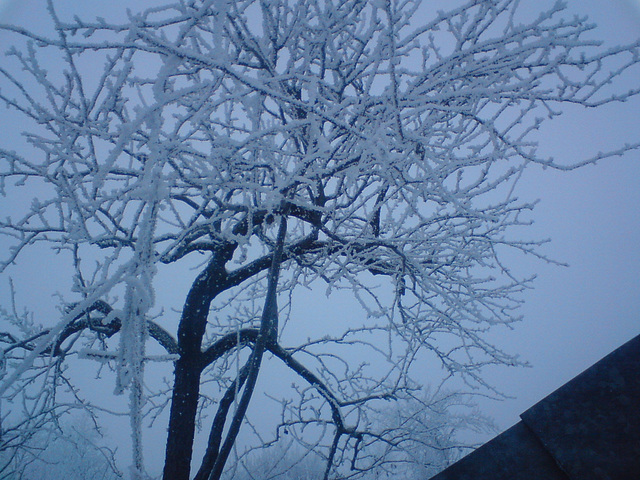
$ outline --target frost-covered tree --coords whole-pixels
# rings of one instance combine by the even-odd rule
[[[5,444],[0,444],[0,480],[58,480],[62,479],[73,480],[87,479],[98,480],[115,480],[125,478],[114,465],[113,452],[99,445],[100,439],[93,427],[91,418],[77,412],[69,416],[65,416],[47,424],[44,428],[34,430],[33,435],[21,448],[11,449],[4,449]],[[11,438],[11,432],[7,432],[6,438]]]
[[[593,27],[584,18],[563,16],[562,1],[532,16],[519,0],[460,1],[426,19],[426,7],[415,0],[186,0],[130,14],[124,23],[62,19],[48,0],[54,36],[2,25],[17,38],[0,68],[0,102],[31,123],[24,151],[0,145],[0,184],[5,200],[0,230],[7,245],[1,267],[6,272],[41,244],[68,262],[73,280],[57,322],[23,322],[7,311],[14,325],[3,334],[3,395],[8,406],[18,404],[23,392],[47,392],[46,402],[31,401],[34,415],[56,409],[64,390],[84,402],[81,391],[64,369],[78,355],[115,370],[116,393],[128,392],[133,442],[133,478],[143,477],[142,422],[169,408],[164,474],[165,480],[216,479],[248,454],[288,440],[323,459],[323,478],[358,476],[394,458],[403,426],[376,422],[387,402],[418,397],[426,359],[436,359],[448,374],[481,385],[483,365],[517,363],[516,359],[485,339],[489,328],[514,323],[525,279],[514,277],[501,259],[511,250],[537,255],[539,243],[516,236],[533,204],[517,200],[513,189],[529,165],[568,169],[627,151],[632,145],[569,165],[538,155],[535,134],[541,123],[558,115],[563,104],[594,107],[628,98],[639,91],[619,92],[615,82],[638,64],[638,45],[603,50],[588,36]],[[270,431],[248,409],[257,389],[267,386],[272,403],[279,406]],[[332,299],[349,297],[360,306],[325,313],[296,307],[295,301],[308,302],[318,293]],[[177,315],[163,301],[159,277],[177,284],[188,276],[190,285]],[[173,378],[166,390],[143,373],[153,358],[173,362]],[[202,459],[192,459],[198,426],[204,428]]]
[[[361,462],[367,460],[378,464],[357,476],[363,480],[375,480],[383,478],[399,478],[409,480],[426,480],[442,470],[471,450],[469,442],[458,438],[460,433],[464,435],[472,431],[479,433],[495,433],[495,429],[490,420],[480,414],[469,395],[445,391],[392,403],[380,411],[378,418],[373,419],[379,433],[385,432],[386,442],[377,442],[369,448],[363,448]],[[261,453],[243,458],[237,463],[230,477],[236,480],[315,480],[320,478],[324,469],[322,458],[314,452],[297,448],[292,438],[278,446]]]

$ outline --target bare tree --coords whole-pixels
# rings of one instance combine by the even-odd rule
[[[112,451],[99,445],[100,439],[93,427],[92,418],[77,413],[60,418],[33,432],[33,437],[19,449],[0,450],[1,480],[30,479],[49,480],[90,478],[96,480],[114,480],[125,477],[116,469]],[[3,453],[11,454],[11,458],[6,458]]]
[[[42,385],[61,385],[60,367],[78,354],[110,365],[116,372],[116,393],[129,392],[135,477],[143,477],[142,419],[170,403],[164,479],[190,479],[198,415],[210,413],[207,447],[194,478],[219,479],[234,447],[258,382],[281,363],[294,381],[275,398],[282,410],[268,438],[254,423],[254,447],[266,448],[286,437],[324,459],[324,477],[358,475],[384,461],[373,453],[393,451],[399,431],[374,422],[383,402],[415,398],[421,359],[435,357],[450,375],[483,385],[481,368],[488,364],[517,364],[516,359],[485,339],[488,329],[516,321],[520,294],[529,281],[514,277],[500,259],[510,249],[537,256],[540,243],[516,237],[516,227],[527,225],[532,203],[518,201],[513,190],[525,167],[532,165],[569,169],[630,150],[632,145],[570,165],[537,155],[535,133],[542,122],[559,114],[562,103],[594,108],[638,93],[616,91],[615,81],[638,64],[638,45],[604,50],[587,37],[593,27],[583,18],[563,18],[561,2],[532,17],[520,11],[519,0],[467,1],[424,21],[419,1],[187,0],[129,15],[127,22],[63,20],[47,2],[56,34],[50,37],[18,27],[2,26],[27,42],[8,52],[13,64],[0,67],[0,101],[35,124],[26,136],[32,150],[26,153],[0,148],[2,194],[35,191],[31,205],[17,205],[0,223],[0,230],[10,243],[1,267],[6,270],[40,242],[62,255],[73,269],[73,291],[68,294],[60,321],[20,336],[7,332],[4,356],[8,366],[1,391],[13,403],[33,378],[53,377]],[[333,295],[347,290],[363,311],[344,311],[314,330],[292,304],[306,287]],[[153,280],[176,265],[193,265],[192,257],[204,259],[189,288],[177,322],[162,311]],[[174,366],[170,401],[146,390],[144,370],[158,344]],[[75,396],[78,386],[62,382]]]
[[[400,478],[410,480],[428,479],[469,452],[475,446],[459,438],[471,432],[480,433],[495,433],[495,426],[488,418],[480,414],[471,396],[454,392],[441,391],[433,393],[426,392],[418,397],[391,403],[379,412],[379,418],[373,419],[379,433],[385,436],[386,442],[378,442],[373,436],[367,439],[372,445],[360,447],[363,454],[359,461],[359,477],[365,480],[385,478]],[[297,447],[292,438],[259,454],[247,455],[238,462],[231,478],[238,480],[314,480],[320,478],[324,469],[321,457],[314,452]]]

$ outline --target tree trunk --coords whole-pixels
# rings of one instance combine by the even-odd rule
[[[189,480],[196,420],[202,364],[202,352],[201,347],[211,302],[220,291],[224,290],[227,280],[226,262],[231,258],[235,246],[230,244],[220,248],[214,255],[204,271],[199,274],[188,293],[178,329],[178,345],[181,356],[176,362],[166,450],[163,480]]]
[[[176,363],[174,385],[170,414],[163,480],[189,480],[190,470],[195,429],[195,421],[198,403],[201,371],[200,361],[182,356]]]

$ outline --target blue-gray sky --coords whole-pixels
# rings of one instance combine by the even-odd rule
[[[495,334],[496,342],[509,351],[518,353],[532,364],[532,368],[488,371],[487,378],[500,390],[515,397],[498,405],[483,401],[482,405],[503,429],[516,422],[518,414],[618,346],[640,333],[640,152],[636,151],[619,158],[610,159],[569,173],[530,171],[520,184],[521,197],[541,200],[533,215],[535,223],[530,230],[529,236],[553,240],[544,250],[549,256],[569,264],[568,268],[549,265],[534,260],[516,259],[515,270],[538,273],[535,289],[528,292],[522,313],[526,319],[512,331]],[[597,152],[640,140],[640,99],[636,98],[624,104],[613,105],[591,112],[568,112],[562,119],[541,132],[541,149],[566,163],[579,160]],[[640,0],[569,0],[570,10],[587,14],[600,26],[596,33],[609,44],[630,42],[640,37]],[[51,277],[36,274],[42,268],[42,259],[22,259],[18,268],[4,275],[0,282],[0,298],[6,299],[7,275],[14,275],[18,288],[18,301],[27,306],[39,302],[38,315],[54,314]],[[35,30],[48,23],[41,0],[0,0],[0,21],[23,24]],[[73,11],[86,18],[95,10],[109,8],[125,9],[131,3],[123,1],[105,2],[93,1],[79,2],[66,0],[59,2],[63,11]],[[0,141],[4,145],[18,127],[6,109],[0,110]],[[16,199],[1,198],[0,211],[10,207]],[[6,34],[0,32],[0,45],[6,45]],[[638,78],[629,80],[627,87],[637,86]],[[42,292],[47,292],[45,299],[39,298]]]
[[[502,370],[490,376],[501,390],[518,397],[496,406],[487,405],[503,428],[519,420],[517,415],[627,340],[640,333],[640,178],[640,153],[636,152],[570,173],[550,172],[535,173],[521,185],[522,195],[541,199],[534,213],[535,223],[532,229],[537,235],[553,239],[547,250],[553,257],[569,264],[568,268],[532,263],[528,266],[539,275],[534,289],[525,296],[527,302],[522,311],[525,319],[515,330],[504,337],[508,344],[532,364],[532,369]],[[578,159],[611,146],[640,140],[640,102],[637,98],[625,104],[612,105],[601,110],[575,113],[567,112],[561,121],[542,131],[541,145],[544,150],[559,159]],[[599,27],[596,34],[610,45],[634,41],[640,37],[640,2],[596,0],[568,2],[571,10],[586,13]],[[639,77],[630,80],[628,87],[637,86]]]

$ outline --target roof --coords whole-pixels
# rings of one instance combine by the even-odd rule
[[[637,480],[640,476],[640,336],[637,336],[523,413],[520,422],[437,475],[432,480]]]

